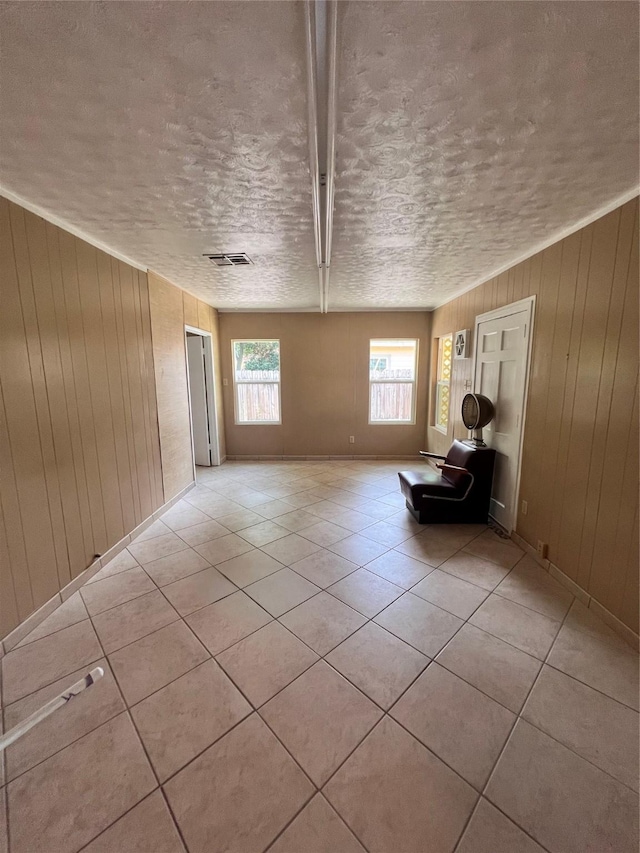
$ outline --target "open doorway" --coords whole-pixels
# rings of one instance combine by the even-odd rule
[[[220,466],[220,454],[217,427],[215,384],[212,339],[212,333],[185,325],[185,341],[193,460],[195,477],[195,466]]]
[[[495,405],[495,418],[482,430],[488,445],[496,450],[496,458],[490,507],[490,514],[507,532],[511,532],[516,518],[525,412],[531,351],[532,331],[535,297],[528,298],[478,316],[475,323],[474,391],[488,397]]]

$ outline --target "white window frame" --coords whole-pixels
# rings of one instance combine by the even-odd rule
[[[444,346],[443,343],[445,339],[450,338],[453,346],[453,332],[439,336],[437,339],[438,345],[436,363],[435,400],[434,423],[434,428],[446,436],[449,430],[451,401],[451,380],[441,379],[442,369],[442,359]],[[439,403],[440,395],[440,389],[444,386],[449,387],[449,404],[447,414],[447,425],[442,425],[439,421],[440,407]]]
[[[392,425],[405,426],[411,426],[416,424],[416,398],[418,366],[419,343],[419,339],[404,337],[402,338],[373,338],[369,340],[369,346],[367,363],[368,367],[369,385],[368,416],[368,424],[378,426]],[[393,342],[394,341],[410,341],[415,344],[414,355],[414,361],[413,380],[393,379],[372,380],[370,367],[371,361],[371,346],[374,341],[381,341],[381,340]],[[412,386],[411,397],[411,420],[393,420],[389,419],[379,420],[372,420],[371,414],[372,402],[372,386],[378,384],[408,384]]]
[[[232,374],[234,389],[234,419],[235,425],[242,426],[274,426],[282,424],[281,381],[282,372],[281,343],[280,339],[274,338],[263,339],[253,338],[243,338],[231,340]],[[235,343],[271,343],[278,342],[279,360],[279,370],[280,378],[277,380],[269,380],[259,381],[253,380],[236,380],[235,353]],[[279,420],[263,420],[253,421],[239,420],[238,386],[245,384],[259,384],[272,385],[276,383],[278,391],[278,406]]]

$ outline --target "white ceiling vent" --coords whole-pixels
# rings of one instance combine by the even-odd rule
[[[231,266],[250,265],[253,263],[246,253],[224,253],[222,254],[205,254],[204,257],[206,257],[217,266]]]

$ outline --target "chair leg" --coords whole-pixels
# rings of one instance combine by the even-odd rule
[[[421,518],[422,513],[418,510],[414,509],[414,507],[410,504],[408,500],[405,501],[406,507],[409,511],[413,518],[420,524],[425,523]]]

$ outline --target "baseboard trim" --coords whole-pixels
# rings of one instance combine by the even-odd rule
[[[512,540],[537,562],[547,572],[563,586],[567,589],[583,604],[594,612],[604,622],[632,647],[636,650],[640,650],[640,636],[609,611],[587,592],[548,559],[541,558],[533,547],[517,533],[512,531],[511,536]]]
[[[43,605],[25,619],[0,641],[0,658],[13,649],[33,630],[81,587],[123,550],[139,535],[163,514],[195,487],[196,483],[193,481],[176,495],[166,502],[133,530],[92,563],[80,574],[64,587]]]
[[[409,455],[326,455],[308,456],[286,455],[228,455],[225,460],[230,461],[294,461],[298,462],[311,461],[384,461],[405,460],[409,459],[419,461],[416,454]]]

